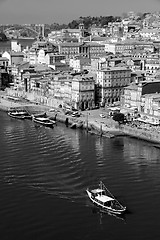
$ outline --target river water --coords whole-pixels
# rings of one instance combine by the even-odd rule
[[[66,239],[75,240],[95,240],[99,239],[104,240],[117,240],[121,239],[125,240],[160,239],[159,219],[160,209],[159,205],[160,199],[160,150],[149,143],[130,138],[121,137],[112,139],[102,138],[93,135],[89,135],[84,131],[67,128],[63,125],[59,123],[53,129],[42,127],[37,128],[32,121],[11,119],[5,112],[0,112],[0,187],[1,191],[0,200],[0,240],[24,239],[31,240],[45,240],[51,239],[60,240]],[[122,220],[106,213],[100,213],[92,204],[89,200],[85,191],[87,187],[97,184],[101,179],[112,193],[129,209]]]
[[[27,46],[30,47],[32,46],[32,43],[36,40],[32,39],[17,39],[17,40],[21,45],[22,50],[26,48]],[[3,53],[5,51],[10,51],[11,49],[11,40],[3,42],[0,42],[0,53]]]

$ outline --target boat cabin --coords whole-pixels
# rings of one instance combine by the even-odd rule
[[[94,198],[98,203],[104,205],[102,206],[110,207],[115,209],[119,209],[117,208],[121,209],[120,206],[119,206],[114,198],[107,196],[105,190],[101,189],[96,189],[91,191]]]

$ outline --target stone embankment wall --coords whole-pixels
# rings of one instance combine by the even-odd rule
[[[73,126],[71,125],[76,124],[76,127],[81,127],[95,133],[96,130],[96,133],[103,136],[106,134],[106,136],[111,137],[114,135],[126,135],[152,142],[160,144],[160,132],[146,129],[142,129],[125,125],[123,125],[117,126],[117,123],[110,120],[108,120],[107,125],[107,127],[97,122],[90,120],[87,125],[87,121],[81,118],[78,119],[67,116],[63,113],[57,111],[53,112],[49,112],[50,107],[52,107],[47,105],[46,107],[44,103],[42,103],[37,105],[32,103],[27,102],[23,99],[19,98],[19,96],[14,96],[16,100],[9,98],[5,92],[0,92],[0,109],[6,111],[10,108],[13,107],[23,107],[27,110],[32,114],[43,112],[46,112],[48,116],[53,118],[53,120],[56,116],[56,120],[61,122],[66,123],[66,119],[68,119],[68,125]],[[57,103],[56,101],[55,105],[53,104],[54,107]]]
[[[124,134],[140,139],[146,140],[151,142],[160,143],[160,132],[156,131],[153,132],[153,131],[145,129],[140,129],[133,127],[124,125],[120,127],[121,131],[123,131]]]

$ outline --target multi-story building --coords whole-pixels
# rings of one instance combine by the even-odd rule
[[[42,94],[43,89],[43,87],[41,91],[41,88],[40,81],[44,79],[43,75],[42,73],[30,72],[26,72],[22,74],[21,81],[19,81],[18,88],[20,90],[24,91],[24,93],[27,92],[37,92]],[[38,80],[38,84],[37,82]]]
[[[112,103],[116,101],[119,101],[121,96],[123,93],[124,87],[128,86],[130,84],[131,80],[131,71],[129,68],[125,67],[107,67],[109,68],[97,70],[96,89],[96,91],[97,101],[101,103],[101,104],[105,104]]]
[[[143,50],[142,49],[144,50],[142,51],[154,52],[154,44],[152,42],[136,41],[126,41],[128,40],[120,42],[112,43],[106,43],[105,46],[105,51],[108,52],[112,52],[114,54],[119,54],[117,53],[124,54],[130,54],[134,52],[136,48],[137,49]]]
[[[124,89],[124,94],[121,98],[121,109],[125,109],[125,112],[127,109],[128,113],[131,109],[137,109],[143,119],[143,121],[153,124],[159,124],[160,122],[160,79],[159,81],[147,82],[141,82],[138,84],[132,84]]]
[[[89,108],[94,106],[95,102],[95,82],[92,76],[88,76],[86,75],[82,76],[78,75],[73,77],[72,75],[68,74],[59,74],[57,75],[53,75],[50,81],[49,86],[49,97],[53,97],[57,99],[61,100],[64,106],[67,105],[73,107],[77,109],[84,109]]]
[[[21,84],[21,82],[22,76],[26,69],[27,69],[27,71],[32,71],[34,70],[30,68],[30,70],[29,69],[29,63],[27,62],[21,62],[18,64],[9,66],[9,70],[13,77],[13,81],[15,89],[17,89]]]
[[[124,88],[124,93],[121,97],[121,103],[122,107],[135,107],[137,108],[139,112],[148,112],[150,107],[149,106],[149,100],[148,103],[146,102],[145,97],[148,96],[148,97],[152,95],[153,94],[160,94],[160,80],[156,80],[158,81],[151,81],[149,82],[145,81],[135,84],[137,83],[132,83],[132,84]]]
[[[127,42],[117,42],[115,43],[106,43],[105,46],[105,52],[110,52],[114,54],[122,53],[121,54],[127,53],[131,53],[134,48],[134,47],[133,43]]]
[[[160,119],[160,93],[154,93],[152,94],[147,94],[143,96],[142,97],[143,108],[141,107],[143,111],[146,115],[151,116],[159,117],[159,121]]]
[[[63,100],[64,103],[70,103],[71,105],[71,83],[73,76],[69,74],[59,74],[55,75],[53,74],[50,80],[49,85],[49,96],[52,97]]]
[[[0,67],[3,66],[4,68],[8,67],[9,63],[9,59],[6,57],[2,57],[4,56],[0,57]]]
[[[66,36],[78,38],[77,39],[80,37],[81,33],[80,27],[79,29],[63,29],[61,30],[62,34],[62,37],[66,35]]]
[[[159,35],[160,31],[159,29],[153,28],[146,28],[142,29],[139,33],[141,34],[139,35],[143,37],[143,39],[156,39],[156,36]]]
[[[77,56],[78,57],[71,58],[69,61],[70,67],[74,68],[73,69],[73,71],[78,72],[82,71],[84,66],[88,64],[90,64],[90,59]]]
[[[155,74],[160,68],[160,61],[159,54],[152,54],[148,56],[145,61],[145,68],[146,74]]]
[[[149,52],[153,53],[154,51],[154,45],[152,41],[151,42],[147,41],[137,41],[134,43],[135,49],[137,49],[141,50],[141,49],[145,52]]]
[[[25,49],[24,54],[24,60],[30,62],[30,64],[34,64],[32,65],[39,63],[45,63],[45,57],[47,53],[57,53],[58,51],[58,47],[53,44],[46,41],[37,41],[33,43],[31,48],[27,49]]]
[[[90,42],[82,43],[70,43],[67,42],[59,44],[59,53],[65,55],[68,59],[72,58],[76,56],[79,56],[89,58],[100,56],[104,54],[105,52],[105,46],[101,44],[97,43]]]
[[[12,63],[11,55],[9,51],[5,51],[2,55],[3,58],[7,58],[8,60],[8,65],[11,65]]]
[[[37,51],[41,49],[42,49],[46,52],[58,52],[58,48],[57,46],[53,44],[48,41],[35,41],[32,45],[31,49],[35,49],[33,50]]]
[[[37,51],[36,50],[31,48],[28,52],[25,53],[25,61],[27,61],[32,65],[37,64],[38,60],[37,61],[38,56],[37,55]]]
[[[108,25],[110,32],[111,35],[113,36],[117,36],[121,35],[121,31],[123,26],[122,23],[123,22],[109,22]]]
[[[94,58],[103,56],[105,53],[105,45],[103,44],[98,43],[94,42],[96,43],[92,42],[87,42],[89,43],[85,43],[84,46],[84,48],[86,44],[86,48],[88,45],[89,51],[89,58]]]
[[[8,88],[11,82],[11,78],[10,74],[9,74],[4,66],[0,66],[0,90],[5,89],[7,86]]]
[[[52,53],[47,53],[45,56],[45,60],[47,61],[45,61],[48,66],[51,65],[52,65],[57,62],[61,62],[61,61],[66,59],[65,55]]]
[[[70,67],[68,63],[59,62],[55,62],[55,63],[49,66],[51,68],[56,71],[63,72],[68,72],[72,71],[72,68]]]
[[[66,56],[67,59],[72,58],[77,55],[80,55],[81,51],[81,45],[83,44],[79,43],[70,43],[67,42],[59,44],[59,53]],[[88,50],[87,48],[83,48],[83,53],[84,51],[87,56],[88,54]]]
[[[45,55],[45,51],[42,49],[40,49],[37,53],[37,63],[40,64],[46,64]]]
[[[72,81],[72,90],[71,94],[72,98],[72,106],[77,109],[81,109],[83,110],[89,108],[91,108],[95,106],[95,81],[93,77],[88,75],[80,76],[78,75],[74,77]]]
[[[11,51],[17,52],[21,52],[22,51],[21,44],[17,41],[19,40],[13,39],[11,41]]]
[[[81,41],[84,37],[84,33],[85,29],[84,28],[84,24],[82,23],[80,23],[78,29],[63,29],[56,31],[52,31],[52,32],[48,34],[48,38],[50,42],[58,43],[62,42],[61,43],[67,39],[68,40],[70,39],[72,41],[79,41],[77,40]]]

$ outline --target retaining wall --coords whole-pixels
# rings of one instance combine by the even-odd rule
[[[132,136],[136,138],[145,140],[157,143],[160,143],[160,132],[153,131],[145,129],[140,129],[133,127],[128,126],[124,125],[126,126],[121,126],[120,129],[127,135]]]

